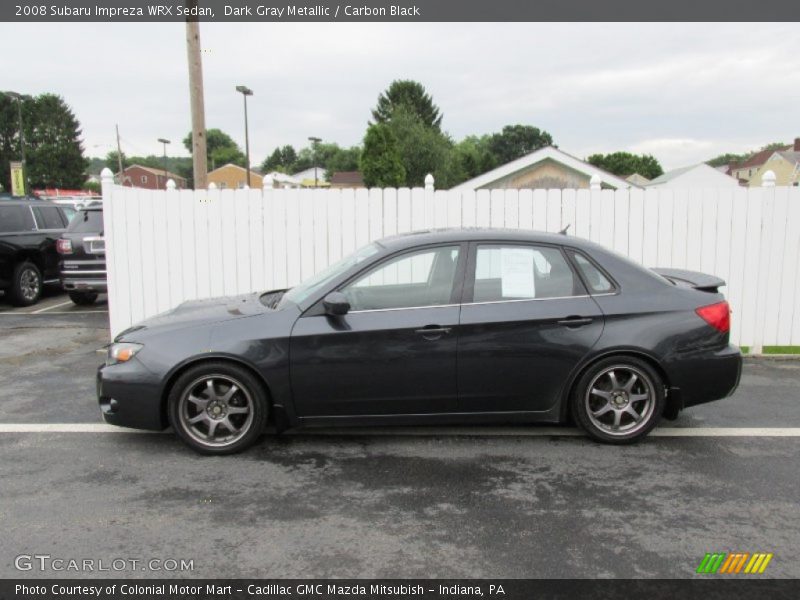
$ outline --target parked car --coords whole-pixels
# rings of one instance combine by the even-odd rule
[[[35,304],[41,298],[43,284],[58,281],[58,255],[56,249],[56,242],[68,223],[68,219],[63,209],[49,202],[36,199],[9,198],[0,200],[0,286],[12,303],[19,306],[27,306]]]
[[[107,292],[107,278],[105,256],[105,244],[103,236],[103,218],[102,205],[92,205],[91,207],[79,210],[57,243],[57,249],[62,258],[60,266],[60,277],[62,286],[74,303],[80,305],[91,305],[97,300],[98,294]]]
[[[663,277],[593,243],[566,235],[488,229],[431,231],[392,237],[371,244],[292,289],[189,302],[122,332],[108,349],[107,362],[97,370],[97,390],[104,419],[111,424],[158,430],[170,425],[196,451],[209,454],[231,453],[252,445],[269,421],[280,431],[290,427],[474,422],[577,422],[594,440],[625,444],[644,437],[663,417],[674,418],[681,409],[729,396],[739,384],[741,352],[729,343],[729,307],[718,288],[725,283],[716,277],[685,271],[669,271]]]

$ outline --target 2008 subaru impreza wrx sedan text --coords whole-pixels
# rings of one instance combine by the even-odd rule
[[[717,289],[725,282],[703,273],[665,269],[648,270],[594,243],[565,235],[518,231],[479,229],[429,231],[391,237],[370,244],[292,289],[189,302],[126,330],[117,337],[97,375],[99,403],[107,423],[156,430],[171,426],[193,449],[210,454],[232,453],[252,445],[269,423],[279,431],[300,426],[515,422],[575,422],[597,441],[628,443],[644,437],[663,417],[674,418],[681,409],[728,396],[737,388],[741,369],[741,352],[729,343],[729,306]]]

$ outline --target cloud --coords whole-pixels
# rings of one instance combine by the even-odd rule
[[[494,23],[386,24],[325,23],[303,24],[216,24],[202,24],[205,94],[207,127],[219,127],[244,144],[241,98],[233,88],[246,83],[256,94],[248,100],[252,156],[257,163],[279,144],[304,145],[309,134],[347,145],[359,143],[378,94],[396,77],[421,80],[444,112],[444,126],[455,138],[496,131],[508,123],[529,123],[550,131],[561,148],[576,155],[623,150],[653,153],[668,169],[696,162],[725,151],[741,151],[797,136],[798,111],[794,99],[800,86],[800,40],[791,24],[591,24]],[[57,92],[73,107],[82,124],[88,155],[104,154],[114,146],[114,124],[119,123],[125,152],[160,153],[157,137],[172,138],[171,153],[186,153],[180,141],[190,129],[184,24],[2,24],[2,49],[25,47],[4,76],[4,86],[29,93]]]

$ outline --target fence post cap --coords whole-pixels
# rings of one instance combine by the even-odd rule
[[[265,175],[262,181],[262,188],[265,189],[272,189],[274,186],[274,180],[272,176],[270,175]]]
[[[425,176],[424,180],[425,188],[428,189],[433,189],[435,181],[433,176],[430,172]]]
[[[767,170],[762,177],[762,187],[775,187],[776,181],[776,173],[772,170]]]
[[[217,189],[217,185],[213,182],[210,182],[208,186],[208,189],[211,190],[215,190]]]
[[[590,184],[590,189],[597,190],[601,189],[602,185],[602,181],[600,176],[596,173],[591,176],[589,184]]]
[[[113,182],[114,175],[112,171],[107,167],[106,167],[102,169],[101,174],[101,180],[104,181],[109,180],[107,181]]]
[[[174,180],[170,178],[170,179],[167,180],[166,187],[167,190],[175,190],[176,188],[176,184]]]

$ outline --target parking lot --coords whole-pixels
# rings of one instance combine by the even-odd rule
[[[775,554],[764,577],[798,577],[800,436],[800,361],[747,359],[741,387],[732,398],[692,409],[636,447],[597,446],[570,428],[521,427],[419,428],[306,432],[265,437],[257,447],[241,456],[206,458],[197,456],[169,434],[134,433],[102,427],[94,393],[94,372],[102,357],[97,351],[108,341],[107,307],[103,298],[93,307],[74,307],[65,296],[51,291],[38,306],[15,310],[0,299],[0,373],[4,399],[0,404],[0,522],[5,536],[0,548],[0,577],[93,575],[89,573],[19,572],[14,567],[15,555],[37,553],[66,558],[193,559],[192,572],[120,573],[139,576],[252,577],[691,577],[706,552],[770,552]]]

